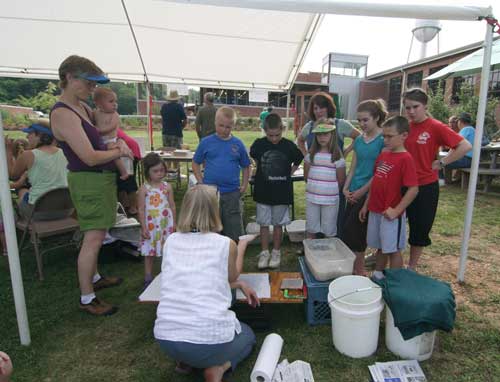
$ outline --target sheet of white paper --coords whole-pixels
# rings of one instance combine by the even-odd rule
[[[286,368],[288,367],[289,363],[287,359],[284,359],[282,362],[277,365],[272,379],[272,382],[287,382],[283,379],[284,377],[284,373]]]
[[[160,272],[154,279],[151,283],[143,292],[139,297],[139,301],[144,302],[159,302],[160,297],[161,279],[161,274]]]
[[[312,375],[312,370],[309,363],[299,360],[292,362],[285,370],[283,377],[283,381],[292,382],[314,382],[313,373]]]
[[[271,290],[269,278],[269,273],[249,273],[247,274],[241,274],[238,279],[246,282],[251,288],[255,290],[259,298],[271,298]],[[244,299],[246,298],[239,288],[236,293],[236,299]]]
[[[378,374],[380,381],[403,382],[426,382],[426,378],[417,360],[407,360],[405,361],[399,361],[380,363],[376,363],[374,366]]]

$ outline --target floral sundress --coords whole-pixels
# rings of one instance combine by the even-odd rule
[[[173,231],[173,217],[171,209],[168,202],[168,190],[166,182],[162,182],[159,188],[153,187],[148,183],[145,183],[146,192],[145,205],[145,212],[147,228],[150,234],[150,239],[141,239],[141,252],[142,256],[162,256],[162,252],[163,246],[167,238]]]

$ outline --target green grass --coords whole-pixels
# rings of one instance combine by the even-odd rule
[[[200,381],[199,376],[179,376],[173,372],[174,363],[160,352],[152,334],[155,317],[155,306],[138,304],[137,297],[142,287],[143,267],[141,262],[109,252],[100,255],[100,271],[104,274],[120,275],[126,279],[121,286],[102,291],[100,297],[120,306],[119,313],[107,318],[96,318],[79,312],[76,267],[77,250],[70,248],[49,253],[45,258],[45,282],[39,282],[35,276],[36,265],[31,250],[24,251],[21,261],[32,343],[29,347],[20,346],[7,259],[0,256],[0,349],[11,355],[15,368],[13,381],[18,382],[135,381]],[[459,303],[455,330],[451,334],[441,333],[432,358],[421,364],[429,381],[497,381],[500,374],[500,330],[499,319],[500,291],[498,245],[500,241],[500,222],[498,218],[500,198],[478,194],[473,224],[469,273],[481,264],[486,264],[479,283],[471,282],[461,287],[454,283],[454,289],[472,300],[469,304]],[[264,337],[270,332],[280,333],[285,340],[282,355],[290,360],[302,359],[311,363],[316,381],[368,381],[368,364],[397,359],[385,347],[382,326],[380,333],[378,352],[374,356],[359,360],[351,359],[340,354],[332,347],[331,326],[310,327],[306,324],[303,305],[271,305],[271,329],[257,332],[257,348],[235,373],[234,381],[247,381]],[[433,267],[434,261],[451,256],[457,264],[461,235],[466,194],[454,186],[442,189],[439,209],[433,232],[433,247],[422,259],[422,272],[454,282],[456,268],[451,269],[451,277]],[[284,240],[282,270],[297,271],[297,245]],[[295,183],[296,218],[305,218],[304,185]],[[245,259],[245,271],[256,271],[256,256],[259,247],[251,246]],[[255,215],[255,205],[248,194],[245,200],[245,219]],[[235,132],[249,146],[258,133],[252,132]],[[185,137],[186,144],[196,145],[197,139],[191,131]],[[175,195],[176,205],[180,205],[186,181]],[[487,308],[493,315],[482,314],[482,310]],[[155,142],[160,143],[160,137],[155,135]],[[468,280],[476,275],[468,273]],[[132,130],[132,135],[141,134]]]

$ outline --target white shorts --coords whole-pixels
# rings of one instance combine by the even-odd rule
[[[311,234],[322,233],[327,237],[335,237],[337,233],[337,228],[338,204],[332,205],[321,205],[307,201],[306,208],[306,231]]]
[[[271,225],[276,226],[284,226],[290,224],[289,211],[289,205],[267,205],[256,203],[256,222],[261,226],[267,226]]]
[[[404,212],[399,218],[392,220],[387,219],[381,214],[373,212],[369,212],[367,234],[367,245],[371,248],[381,249],[383,254],[389,254],[404,250],[406,246],[406,217]]]

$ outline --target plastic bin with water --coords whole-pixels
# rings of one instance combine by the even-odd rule
[[[316,279],[322,281],[330,280],[338,277],[352,274],[355,257],[354,253],[338,238],[327,238],[325,239],[307,239],[303,241],[304,246],[306,263]]]
[[[290,241],[293,242],[301,242],[305,239],[306,231],[306,221],[304,220],[295,220],[285,227]]]

